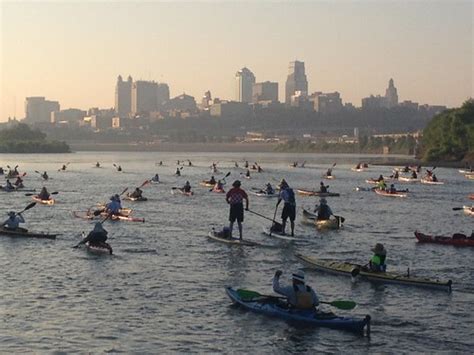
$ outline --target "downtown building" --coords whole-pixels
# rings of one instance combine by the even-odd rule
[[[292,102],[292,96],[297,95],[298,98],[305,96],[308,92],[308,83],[307,78],[305,73],[305,69],[304,62],[296,61],[290,62],[289,69],[289,73],[286,81],[285,90],[285,103],[290,106]],[[295,100],[298,101],[299,99]]]
[[[278,102],[278,83],[274,82],[266,81],[267,82],[255,83],[252,88],[252,103],[267,102]]]
[[[50,101],[45,99],[45,97],[27,97],[25,100],[25,120],[28,123],[51,123],[51,116],[53,112],[60,111],[60,106],[58,101]]]
[[[253,90],[253,86],[255,83],[255,76],[248,68],[244,67],[235,74],[236,86],[236,102],[250,103],[252,102]]]

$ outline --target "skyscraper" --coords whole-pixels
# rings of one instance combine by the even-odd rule
[[[386,107],[389,108],[396,107],[398,104],[398,98],[397,89],[395,88],[393,79],[391,79],[390,78],[388,87],[386,90],[385,99],[386,103]]]
[[[267,82],[257,83],[253,85],[252,98],[253,96],[252,102],[257,103],[261,101],[265,101],[278,102],[278,82],[273,82],[265,81]]]
[[[135,81],[132,85],[131,110],[134,115],[138,114],[147,113],[158,110],[158,99],[157,95],[158,89],[158,84],[153,81],[140,81]]]
[[[123,81],[121,76],[119,75],[117,79],[115,94],[115,108],[116,114],[120,117],[124,118],[129,116],[132,111],[131,105],[132,89],[132,84],[133,80],[131,76],[129,76],[126,82]]]
[[[252,103],[252,94],[253,86],[255,83],[255,76],[248,68],[244,67],[235,74],[237,88],[236,93],[236,101],[248,103]]]
[[[307,78],[305,73],[305,69],[304,62],[296,61],[290,63],[289,68],[289,72],[286,83],[285,90],[285,103],[289,105],[291,102],[291,96],[295,95],[296,91],[299,91],[303,93],[307,94],[308,90],[308,83]]]

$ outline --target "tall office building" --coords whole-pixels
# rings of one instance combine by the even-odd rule
[[[159,108],[163,106],[170,100],[170,92],[168,84],[165,83],[161,83],[157,85],[157,100],[158,108]]]
[[[385,103],[387,108],[390,108],[398,106],[398,98],[397,89],[395,88],[393,79],[391,79],[390,78],[388,87],[386,90],[385,99],[386,103]]]
[[[236,73],[235,77],[236,79],[236,84],[237,88],[236,93],[236,101],[240,102],[251,103],[252,101],[252,94],[253,86],[255,83],[255,76],[248,68],[244,67]]]
[[[141,80],[133,82],[132,86],[131,109],[133,115],[155,111],[158,109],[158,97],[157,99],[158,84],[153,81],[142,81]]]
[[[131,101],[132,93],[132,88],[133,80],[131,76],[128,77],[127,81],[123,81],[121,76],[119,75],[117,79],[115,94],[115,111],[118,116],[123,118],[128,117],[132,111]]]
[[[304,93],[308,93],[308,83],[307,78],[305,73],[305,69],[304,62],[296,61],[290,63],[289,68],[289,72],[286,83],[285,90],[285,103],[289,105],[291,102],[291,97],[298,91]]]
[[[27,97],[25,101],[25,120],[31,123],[40,123],[51,122],[51,113],[60,110],[59,102],[55,101],[51,101],[45,100],[45,97]]]
[[[252,91],[252,102],[256,103],[264,101],[278,102],[278,82],[271,82],[267,81],[260,83],[254,83]]]

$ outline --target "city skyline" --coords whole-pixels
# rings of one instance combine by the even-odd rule
[[[59,101],[62,108],[114,107],[115,99],[113,89],[118,73],[135,78],[169,83],[172,98],[184,92],[200,99],[208,89],[215,98],[235,100],[235,72],[246,66],[255,74],[256,82],[277,82],[282,89],[285,85],[289,61],[303,60],[309,85],[308,92],[340,92],[344,101],[359,106],[362,98],[371,95],[383,94],[388,78],[395,78],[400,92],[400,101],[411,100],[423,103],[457,106],[472,95],[472,2],[462,1],[453,4],[442,2],[434,4],[418,3],[387,3],[380,5],[369,3],[280,3],[275,6],[267,3],[218,3],[179,4],[159,3],[113,3],[113,7],[102,3],[74,4],[2,3],[1,77],[0,122],[10,116],[22,117],[25,97],[40,96]],[[235,12],[244,9],[253,9],[252,15],[237,24],[226,25]],[[73,17],[85,15],[84,21],[76,26],[68,23]],[[191,31],[201,15],[203,23],[198,34]],[[202,10],[213,8],[214,16],[205,13],[193,14],[197,6]],[[136,15],[122,31],[120,26],[130,13]],[[173,18],[186,19],[185,23],[174,27]],[[285,90],[279,90],[279,100],[284,102]],[[153,27],[145,20],[154,18]],[[140,38],[145,44],[132,40]],[[451,17],[444,18],[448,10]]]

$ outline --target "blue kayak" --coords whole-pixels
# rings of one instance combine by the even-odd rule
[[[250,299],[244,299],[239,295],[238,291],[230,287],[226,287],[226,292],[230,298],[234,303],[252,311],[265,314],[271,316],[278,317],[290,321],[321,327],[351,331],[357,333],[364,334],[364,328],[366,328],[367,337],[370,333],[370,316],[368,315],[364,318],[343,317],[337,316],[331,313],[326,313],[313,310],[300,310],[288,307],[287,303],[275,298],[265,297],[266,296]]]

